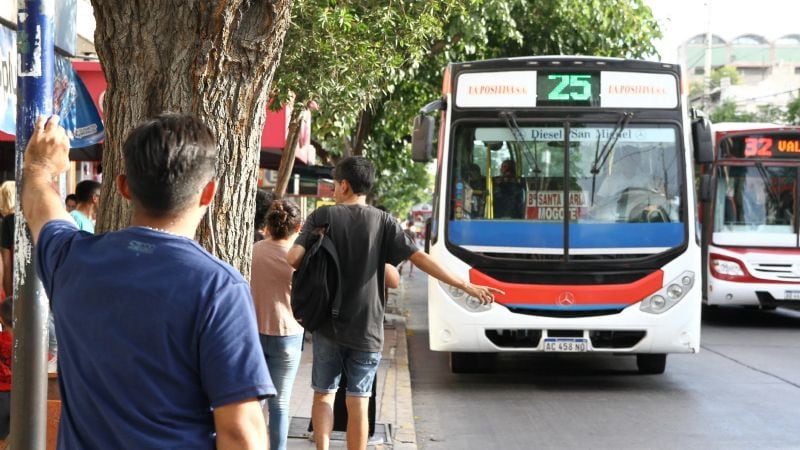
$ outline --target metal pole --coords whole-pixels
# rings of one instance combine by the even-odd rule
[[[706,34],[706,45],[704,67],[704,86],[703,107],[705,112],[709,113],[711,106],[711,84],[712,50],[712,37],[713,37],[711,28],[712,12],[712,4],[711,0],[707,0],[708,14],[708,18]]]
[[[14,292],[17,300],[14,306],[14,353],[12,378],[13,394],[11,398],[11,445],[14,450],[26,449],[43,450],[46,446],[47,390],[47,329],[48,305],[39,280],[35,274],[33,258],[33,250],[23,215],[20,207],[16,208],[14,250]],[[17,37],[19,57],[15,171],[18,188],[18,206],[21,189],[24,153],[37,116],[51,116],[53,109],[54,48],[54,22],[55,0],[19,0]]]

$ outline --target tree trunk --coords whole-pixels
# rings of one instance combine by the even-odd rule
[[[298,143],[301,126],[304,116],[305,109],[296,105],[292,110],[290,118],[285,146],[282,152],[281,159],[279,165],[278,175],[274,192],[277,199],[283,198],[286,192],[289,181],[290,181],[295,159],[296,148]]]
[[[159,0],[92,0],[96,21],[95,44],[108,85],[104,103],[106,134],[103,158],[103,180],[97,230],[102,232],[128,226],[130,218],[129,204],[116,192],[115,178],[123,172],[121,148],[125,137],[142,120],[166,111],[176,111],[192,113],[204,120],[216,134],[219,149],[217,165],[218,191],[211,208],[198,229],[197,238],[202,245],[249,277],[253,238],[253,220],[261,135],[265,120],[268,91],[282,51],[284,35],[289,24],[291,0],[233,0],[226,2],[191,0],[176,3]]]
[[[352,155],[363,156],[364,144],[367,137],[372,128],[373,112],[369,109],[365,109],[359,114],[359,118],[353,139],[352,148]]]

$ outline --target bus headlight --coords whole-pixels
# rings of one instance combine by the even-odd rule
[[[466,310],[472,312],[483,312],[491,309],[491,304],[483,304],[476,298],[467,294],[467,293],[462,290],[439,281],[440,286],[450,299]]]
[[[670,298],[675,299],[677,299],[683,296],[683,290],[681,286],[677,284],[670,284],[667,290],[667,294]]]
[[[742,277],[746,275],[742,269],[741,265],[736,262],[728,260],[716,259],[712,259],[712,272],[716,272],[718,274],[731,277]]]
[[[660,314],[670,309],[682,299],[683,299],[690,290],[694,283],[694,273],[690,271],[686,271],[658,291],[643,300],[640,305],[641,311],[653,314]]]
[[[456,300],[460,300],[464,298],[467,294],[462,290],[456,287],[445,284],[440,281],[440,283],[446,290],[450,296],[452,298]]]

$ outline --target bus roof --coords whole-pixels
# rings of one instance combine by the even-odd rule
[[[772,123],[740,122],[722,122],[712,124],[712,131],[716,134],[724,135],[738,132],[769,131],[800,132],[800,126],[781,125]]]
[[[585,56],[546,55],[548,56],[535,56],[500,58],[474,61],[452,62],[450,64],[456,72],[465,69],[503,69],[511,67],[519,68],[523,66],[568,67],[584,66],[582,67],[617,69],[623,66],[627,69],[652,71],[651,70],[679,72],[679,66],[675,64],[670,64],[652,61],[606,57]]]

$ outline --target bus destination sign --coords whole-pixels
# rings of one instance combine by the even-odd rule
[[[673,109],[677,107],[679,95],[676,78],[670,74],[633,72],[603,71],[570,72],[564,71],[506,71],[504,72],[471,72],[462,74],[457,78],[456,95],[456,106],[460,108],[492,108],[501,107],[524,108],[547,107],[649,108]]]
[[[800,135],[795,133],[785,134],[765,134],[738,136],[734,136],[723,140],[720,144],[720,150],[722,157],[731,158],[762,159],[800,159]]]

